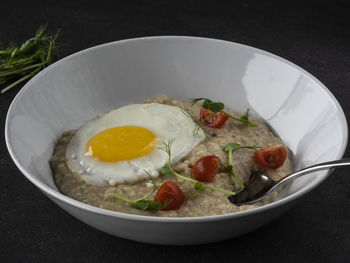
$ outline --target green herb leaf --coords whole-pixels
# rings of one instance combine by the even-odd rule
[[[208,100],[205,98],[192,98],[194,99],[190,99],[192,104],[191,103],[192,106],[198,102],[202,100]]]
[[[172,169],[170,160],[171,154],[171,146],[174,141],[174,139],[172,139],[167,142],[169,143],[163,143],[164,146],[160,148],[161,150],[165,151],[168,155],[169,156],[168,160],[168,164],[164,166],[160,169],[161,173],[170,175],[171,174],[183,180],[191,182],[195,184],[194,187],[197,190],[201,189],[206,188],[210,189],[214,191],[221,192],[221,193],[234,195],[236,193],[224,189],[204,184],[196,180],[182,175],[176,172]]]
[[[222,111],[224,108],[224,104],[220,102],[213,102],[212,100],[205,98],[198,98],[196,99],[191,99],[193,105],[198,102],[202,100],[203,100],[202,108],[210,110],[215,113]]]
[[[248,121],[249,116],[248,118],[248,114],[250,110],[249,107],[246,111],[245,115],[243,115],[239,118],[243,121],[244,121],[248,122],[249,120]]]
[[[135,200],[129,199],[117,193],[114,194],[116,198],[128,203],[133,207],[144,211],[147,210],[161,210],[168,206],[170,204],[166,201],[163,205],[161,202],[152,200],[147,200],[158,188],[150,174],[146,171],[144,171],[148,174],[153,185],[153,190],[147,194],[143,197]]]
[[[233,160],[232,155],[233,151],[240,149],[246,148],[247,149],[254,149],[260,148],[260,147],[256,145],[250,146],[243,146],[237,143],[236,143],[232,142],[234,143],[229,143],[224,146],[223,151],[228,152],[229,156],[229,166],[228,164],[225,168],[225,170],[231,174],[235,182],[242,188],[244,187],[242,182],[239,177],[235,174],[233,167]]]
[[[183,114],[194,121],[196,123],[196,127],[194,128],[193,133],[192,131],[194,137],[196,138],[197,137],[200,130],[202,130],[206,136],[207,135],[208,135],[207,131],[204,128],[204,123],[203,125],[204,121],[202,120],[197,120],[193,119],[191,115],[185,111],[183,110],[182,109]]]
[[[212,112],[216,113],[220,112],[225,114],[231,118],[238,121],[243,123],[249,126],[257,126],[256,124],[249,121],[248,112],[249,114],[249,109],[246,110],[246,113],[239,118],[236,117],[224,111],[224,103],[220,102],[213,102],[212,100],[205,98],[193,98],[195,99],[191,99],[192,105],[193,105],[200,101],[203,101],[202,106],[205,109],[211,110]]]
[[[174,175],[173,171],[172,170],[168,165],[167,163],[166,165],[162,167],[162,168],[158,171],[164,175],[168,175],[170,176]]]
[[[213,103],[213,101],[208,99],[202,99],[204,100],[202,104],[202,107],[206,109],[210,109],[210,108]]]
[[[212,103],[208,105],[206,109],[208,109],[215,113],[221,112],[224,108],[224,104],[220,102],[215,102],[217,103]]]
[[[235,143],[229,143],[228,145],[227,143],[223,149],[225,152],[233,151],[233,150],[237,149],[242,145]]]
[[[194,189],[197,190],[201,190],[205,188],[205,185],[199,182],[196,182],[194,186]]]
[[[161,147],[157,148],[167,153],[168,157],[168,163],[170,168],[171,158],[171,147],[175,140],[176,139],[170,139],[169,138],[168,143],[163,142],[163,147]]]
[[[0,91],[3,93],[20,83],[32,77],[51,63],[55,54],[57,53],[57,48],[56,41],[58,37],[59,31],[53,36],[45,35],[45,26],[41,26],[34,37],[30,38],[19,47],[14,45],[0,51],[0,84],[10,83],[10,84]]]
[[[234,172],[233,171],[233,166],[231,165],[227,165],[226,167],[225,165],[225,170],[230,173]]]

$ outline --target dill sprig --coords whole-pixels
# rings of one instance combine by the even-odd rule
[[[9,83],[5,88],[1,90],[1,94],[5,92],[24,81],[29,79],[53,62],[53,57],[57,52],[57,46],[56,41],[59,35],[59,31],[54,35],[52,36],[44,34],[45,32],[46,26],[41,26],[36,33],[35,36],[29,39],[20,46],[12,45],[10,47],[0,50],[0,85]]]
[[[171,147],[175,140],[176,139],[170,139],[167,143],[163,142],[163,147],[158,148],[160,149],[167,153],[168,157],[168,163],[161,168],[160,172],[165,175],[174,175],[183,180],[188,181],[194,183],[194,189],[197,190],[201,190],[205,188],[209,189],[226,194],[234,195],[237,193],[220,188],[207,185],[202,183],[198,181],[188,177],[182,175],[176,172],[172,169],[171,162]]]

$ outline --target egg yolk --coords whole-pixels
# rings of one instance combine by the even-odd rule
[[[157,138],[151,131],[145,128],[136,126],[121,126],[108,129],[101,132],[92,137],[88,142],[86,148],[86,155],[97,158],[101,161],[106,162],[115,162],[129,160],[147,155],[155,149],[157,142]]]

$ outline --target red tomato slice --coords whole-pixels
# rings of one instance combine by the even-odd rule
[[[197,160],[192,169],[192,173],[196,180],[204,182],[209,182],[213,181],[213,178],[215,173],[219,166],[219,159],[218,157],[213,155],[209,155],[201,158]]]
[[[171,181],[167,181],[162,184],[158,190],[154,199],[156,201],[162,202],[163,206],[165,202],[169,203],[169,205],[165,208],[162,210],[176,210],[180,208],[184,201],[184,195],[182,191],[179,186],[175,183]]]
[[[221,128],[225,123],[229,116],[220,112],[216,113],[216,114],[209,118],[204,121],[204,125],[209,127],[216,128]],[[204,120],[205,118],[213,113],[212,111],[207,109],[201,108],[200,115],[200,120]]]
[[[254,156],[257,162],[263,167],[269,169],[274,169],[278,168],[283,164],[286,159],[287,155],[287,151],[286,150],[283,146],[278,145],[266,148],[254,152]]]

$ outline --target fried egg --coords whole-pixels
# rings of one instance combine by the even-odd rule
[[[194,136],[193,132],[197,124],[178,107],[174,106],[154,103],[146,104],[132,104],[113,110],[86,123],[79,128],[68,145],[66,151],[67,165],[73,173],[80,176],[86,183],[98,186],[114,185],[120,183],[132,183],[146,178],[159,176],[158,170],[168,162],[168,155],[160,149],[164,143],[174,139],[171,149],[171,163],[176,163],[184,157],[206,137],[204,133],[200,128],[198,133]]]

